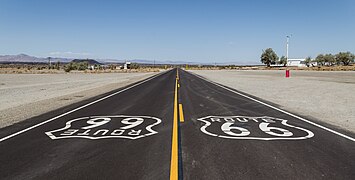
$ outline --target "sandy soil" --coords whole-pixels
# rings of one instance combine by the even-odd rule
[[[195,70],[194,73],[201,75],[211,80],[263,99],[280,105],[283,109],[314,119],[325,122],[350,131],[355,132],[355,71],[350,71],[345,72],[341,71],[333,72],[301,71],[291,71],[291,78],[285,78],[285,71],[271,70],[272,71],[262,70],[204,70]]]
[[[4,127],[15,123],[67,105],[84,100],[127,85],[131,83],[139,81],[156,74],[156,72],[152,72],[148,73],[117,73],[95,74],[76,73],[62,74],[0,74],[0,127]]]

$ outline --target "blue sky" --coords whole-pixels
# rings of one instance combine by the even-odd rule
[[[230,0],[172,1],[166,0],[160,1],[148,0],[144,1],[130,0],[125,1],[75,0],[0,0],[0,54],[14,54],[25,53],[31,55],[43,57],[51,56],[56,57],[133,59],[177,60],[181,61],[218,63],[227,62],[235,62],[241,64],[258,63],[262,49],[273,48],[279,56],[285,55],[285,47],[286,35],[292,34],[290,41],[290,58],[303,58],[307,56],[315,57],[318,53],[336,53],[340,51],[350,51],[355,53],[355,0],[268,0]]]

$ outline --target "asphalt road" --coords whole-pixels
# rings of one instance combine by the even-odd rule
[[[174,69],[148,79],[100,96],[53,111],[0,130],[0,179],[201,179],[347,179],[355,179],[355,145],[354,134],[337,129],[314,120],[310,120],[285,111],[273,104],[208,81],[186,71]]]

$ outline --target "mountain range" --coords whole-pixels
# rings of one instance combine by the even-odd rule
[[[205,65],[232,65],[230,64],[239,65],[259,65],[260,63],[252,61],[238,62],[225,62],[211,63],[195,62],[181,61],[159,60],[160,61],[154,60],[135,59],[129,60],[107,59],[94,59],[97,61],[103,64],[119,63],[123,63],[127,61],[134,63],[145,64],[173,64],[178,65],[176,64]],[[48,58],[38,57],[32,56],[25,54],[20,54],[16,55],[0,55],[0,63],[48,63]],[[67,58],[55,57],[51,57],[51,62],[57,62],[66,63],[70,62],[76,58]]]
[[[30,56],[26,54],[19,54],[17,55],[0,55],[0,63],[9,62],[18,62],[27,63],[25,62],[32,63],[44,63],[48,62],[48,58],[43,58],[32,56]],[[61,62],[69,62],[73,59],[63,58],[51,57],[51,61],[54,62],[60,61]]]
[[[49,59],[47,58],[31,56],[26,54],[19,54],[17,55],[0,55],[0,63],[12,63],[10,62],[17,63],[47,63]],[[127,61],[129,61],[133,63],[148,64],[196,64],[196,63],[181,61],[161,61],[147,60],[139,59],[127,60],[107,59],[96,59],[96,61],[97,61],[104,64],[117,63],[123,63]],[[55,57],[51,57],[51,62],[55,62],[59,61],[60,62],[67,63],[72,61],[76,58],[67,58]]]

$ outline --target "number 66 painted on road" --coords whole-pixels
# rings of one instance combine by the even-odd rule
[[[263,122],[264,123],[260,123],[259,128],[264,132],[270,135],[275,136],[285,137],[289,137],[293,135],[293,133],[285,129],[277,127],[269,127],[267,126],[271,123],[267,123]],[[235,123],[231,122],[226,122],[221,126],[221,130],[225,132],[227,134],[233,136],[246,136],[250,135],[250,131],[244,128],[235,126],[231,126]],[[236,130],[240,131],[240,133],[236,133],[231,131],[232,130]],[[278,133],[271,131],[274,130],[281,132],[282,133]]]
[[[265,116],[258,117],[238,116],[207,116],[196,120],[206,123],[199,129],[204,133],[211,136],[230,139],[249,140],[297,140],[306,139],[310,138],[314,136],[313,132],[302,127],[299,127],[294,125],[288,124],[288,120],[277,118]],[[244,127],[242,126],[247,126],[248,128]]]

